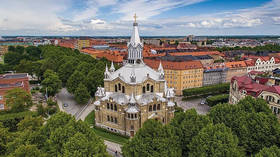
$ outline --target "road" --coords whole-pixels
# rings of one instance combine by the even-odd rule
[[[107,147],[107,152],[113,156],[115,157],[116,156],[115,152],[117,151],[118,153],[117,157],[122,157],[121,153],[120,155],[121,149],[121,145],[116,143],[111,142],[106,140],[104,140],[104,143]]]
[[[203,98],[191,99],[193,100],[182,101],[182,97],[176,97],[175,100],[176,103],[177,101],[177,105],[185,110],[192,109],[192,108],[196,109],[196,110],[198,114],[202,114],[204,115],[208,113],[210,109],[210,107],[206,105],[201,105],[200,103],[202,99]]]

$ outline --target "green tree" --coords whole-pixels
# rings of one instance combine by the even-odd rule
[[[67,88],[70,93],[74,93],[80,83],[85,83],[86,78],[84,74],[76,70],[70,77],[67,82]]]
[[[190,109],[192,110],[187,110],[185,113],[183,112],[178,113],[171,122],[170,125],[174,127],[176,135],[179,137],[180,144],[182,149],[182,156],[188,156],[188,154],[189,150],[188,145],[191,141],[193,137],[197,135],[202,128],[211,123],[210,118],[209,120],[208,116],[198,115],[195,109]]]
[[[21,145],[20,147],[15,150],[15,152],[10,156],[13,157],[43,157],[47,156],[46,154],[41,152],[36,146],[37,145]]]
[[[10,134],[9,129],[4,127],[2,123],[0,123],[0,156],[5,154],[7,149],[7,145],[10,140],[11,140],[11,132]]]
[[[269,148],[266,147],[261,150],[257,155],[256,153],[256,157],[278,157],[280,153],[280,149],[276,146],[273,146]]]
[[[59,67],[58,72],[59,77],[63,83],[64,87],[66,83],[69,78],[74,72],[76,67],[76,63],[74,61],[70,60],[71,61],[68,61],[64,64],[63,64]]]
[[[41,55],[41,49],[37,47],[33,46],[30,46],[25,49],[27,54],[30,56],[31,60],[39,60]]]
[[[144,157],[142,156],[151,157],[177,157],[181,155],[181,149],[179,145],[178,138],[178,137],[174,135],[174,132],[171,127],[165,126],[163,126],[160,122],[153,120],[147,120],[141,129],[139,129],[134,138],[133,138],[121,148],[124,156],[127,157]]]
[[[13,46],[8,46],[8,52],[15,52],[15,47]]]
[[[43,124],[43,120],[42,117],[37,117],[27,116],[17,124],[18,128],[18,131],[25,131],[27,129],[32,131],[36,131],[40,129],[40,128]]]
[[[88,101],[90,97],[90,95],[86,87],[81,83],[80,83],[78,87],[75,91],[74,96],[75,96],[75,100],[80,104],[86,104]]]
[[[15,88],[13,89],[8,91],[5,97],[6,99],[6,105],[10,107],[12,112],[21,112],[23,111],[32,104],[31,95],[23,89],[19,88]]]
[[[224,156],[231,157],[237,157],[244,156],[244,153],[240,147],[238,147],[238,140],[237,136],[233,135],[230,129],[223,124],[219,124],[215,125],[210,124],[204,128],[199,132],[197,136],[193,137],[191,142],[189,145],[190,153],[189,151],[189,156],[191,157],[195,157],[199,156],[204,157],[226,157]]]
[[[96,148],[100,147],[102,148],[96,150],[101,150],[102,150],[104,146],[96,143],[95,141],[90,141],[85,135],[78,132],[72,137],[64,144],[62,149],[62,153],[64,157],[73,157],[71,156],[80,157],[91,156],[95,156],[99,155],[99,152],[97,151],[96,151],[95,152]],[[104,157],[109,156],[108,154],[102,153],[102,154]]]
[[[247,112],[263,112],[267,114],[271,114],[271,111],[267,103],[264,99],[258,98],[256,99],[250,96],[248,96],[243,99],[239,101],[238,105],[241,106],[241,109]]]
[[[88,89],[91,95],[94,96],[95,92],[97,91],[97,87],[102,86],[104,83],[104,72],[102,70],[96,69],[94,69],[90,71],[87,76],[86,80]]]
[[[86,75],[87,75],[92,68],[92,64],[90,64],[86,62],[82,62],[78,65],[77,70],[79,71]]]
[[[33,62],[29,61],[28,61],[24,59],[25,60],[21,60],[19,64],[15,66],[15,68],[16,72],[21,73],[27,73],[32,76],[34,74],[35,74],[37,68],[35,64]]]
[[[9,52],[5,54],[4,57],[4,63],[10,65],[14,66],[15,65],[19,64],[21,59],[24,57],[20,54],[16,52]]]
[[[42,84],[42,86],[41,91],[45,93],[47,90],[47,94],[51,96],[53,96],[57,93],[58,93],[62,86],[62,82],[61,81],[57,75],[56,73],[51,70],[47,70],[44,74],[44,79],[41,84]]]
[[[16,46],[14,53],[15,52],[16,52],[20,54],[23,54],[25,49],[23,46]]]

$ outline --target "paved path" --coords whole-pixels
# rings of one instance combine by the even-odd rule
[[[204,115],[208,113],[210,109],[211,108],[207,105],[201,105],[200,103],[202,99],[202,98],[195,99],[184,101],[182,101],[182,97],[176,97],[175,100],[176,103],[177,101],[177,105],[185,110],[188,110],[193,108],[196,109],[196,110],[198,114],[202,114]]]
[[[118,153],[118,157],[122,157],[121,153],[120,155],[121,149],[121,145],[116,143],[105,140],[104,139],[104,143],[107,147],[107,152],[113,156],[115,156],[115,152],[117,151]]]

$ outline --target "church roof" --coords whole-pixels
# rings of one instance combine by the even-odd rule
[[[111,74],[111,80],[113,80],[117,78],[119,78],[124,81],[124,82],[129,83],[131,82],[130,75],[133,70],[136,77],[136,79],[135,83],[141,83],[146,80],[148,79],[148,77],[154,80],[159,80],[160,76],[160,73],[159,73],[143,63],[139,63],[141,64],[126,64],[122,67],[116,71],[112,73]]]
[[[135,106],[129,106],[126,110],[127,113],[136,113],[140,110]]]

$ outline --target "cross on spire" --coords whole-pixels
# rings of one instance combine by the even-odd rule
[[[136,12],[133,17],[134,17],[134,23],[136,23],[136,18],[137,20]]]

